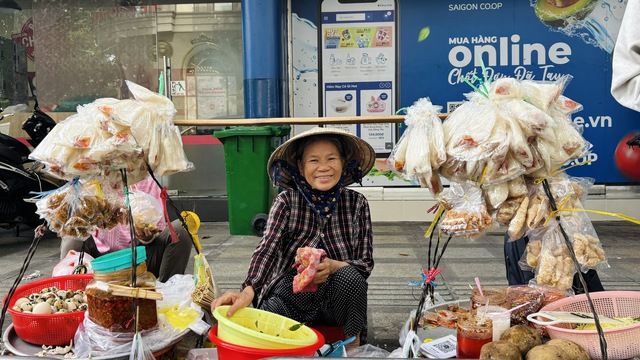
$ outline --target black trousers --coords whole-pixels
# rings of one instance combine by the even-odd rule
[[[367,293],[368,285],[366,279],[354,268],[346,265],[328,277],[327,282],[319,285],[317,292],[309,292],[293,293],[293,279],[297,272],[293,269],[279,280],[272,291],[259,307],[263,310],[270,311],[309,325],[317,324],[339,326],[343,328],[346,338],[360,334],[361,344],[366,343],[367,315]]]
[[[505,234],[504,241],[504,253],[505,259],[506,275],[509,285],[526,285],[536,275],[532,272],[523,270],[519,267],[518,263],[525,251],[529,239],[525,236],[515,241],[510,242],[508,234]],[[589,292],[605,291],[596,271],[592,269],[582,274]],[[575,294],[585,293],[584,289],[579,279],[577,272],[574,276],[572,288]]]

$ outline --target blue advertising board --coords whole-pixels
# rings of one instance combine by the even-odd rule
[[[399,51],[399,108],[409,106],[420,97],[429,97],[433,103],[442,106],[444,111],[451,111],[466,98],[464,94],[473,90],[463,81],[476,75],[481,77],[481,63],[492,78],[507,77],[522,79],[555,81],[568,74],[573,78],[565,88],[564,95],[582,104],[584,109],[573,115],[573,122],[584,127],[583,135],[593,146],[590,156],[573,162],[586,164],[569,170],[570,175],[594,177],[597,183],[617,184],[638,182],[624,175],[615,159],[615,150],[625,136],[640,130],[640,114],[618,104],[610,93],[612,51],[627,0],[579,0],[565,9],[554,9],[545,1],[537,5],[536,0],[486,1],[449,1],[398,0]],[[292,2],[294,25],[294,116],[314,116],[317,109],[317,88],[313,84],[314,71],[317,80],[317,64],[314,70],[312,53],[317,45],[317,40],[309,38],[317,21],[317,1],[298,0]]]

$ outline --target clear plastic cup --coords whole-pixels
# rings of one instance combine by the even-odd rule
[[[457,358],[462,359],[478,359],[483,345],[492,341],[492,321],[489,317],[485,317],[468,313],[470,314],[464,314],[459,317],[457,323]]]
[[[492,341],[496,341],[500,339],[503,333],[510,328],[511,324],[511,315],[507,308],[499,306],[485,306],[477,309],[477,314],[481,316],[489,317],[492,321]]]
[[[472,294],[470,298],[471,306],[471,310],[474,314],[479,308],[486,306],[487,304],[491,306],[505,306],[507,298],[507,293],[506,289],[490,288],[485,288],[483,291],[483,295],[481,295],[478,289],[474,287]]]

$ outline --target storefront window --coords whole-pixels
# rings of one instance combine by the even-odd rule
[[[20,94],[8,94],[10,86],[3,86],[0,96],[0,107],[36,100],[45,111],[74,112],[77,105],[87,103],[102,97],[129,98],[124,80],[132,81],[157,92],[163,80],[167,96],[171,97],[178,111],[176,119],[205,119],[225,117],[239,117],[243,115],[241,14],[239,2],[184,3],[160,4],[156,1],[51,0],[18,1],[22,10],[0,9],[0,47],[4,54],[16,54],[0,58],[0,80],[5,84],[23,84],[14,88]]]
[[[29,95],[29,89],[27,79],[27,53],[31,58],[33,55],[32,51],[33,47],[28,45],[32,40],[32,30],[31,23],[26,22],[21,15],[20,7],[17,3],[13,3],[14,7],[5,6],[0,8],[0,108],[5,108],[11,105],[21,103],[26,103]],[[28,54],[27,48],[31,50]],[[24,36],[20,35],[24,32]]]
[[[87,103],[101,97],[125,98],[129,96],[124,80],[130,80],[155,91],[158,86],[155,66],[153,60],[152,49],[156,42],[155,10],[153,6],[121,6],[116,3],[99,0],[41,0],[32,2],[32,16],[35,29],[34,36],[37,57],[35,62],[36,76],[36,96],[41,106],[47,110],[67,112],[75,111],[77,105]]]
[[[98,98],[111,97],[121,99],[130,97],[124,80],[130,80],[156,92],[164,82],[165,94],[171,98],[177,110],[176,119],[206,119],[244,116],[242,34],[240,2],[190,2],[173,0],[18,0],[21,10],[0,9],[0,107],[25,103],[31,110],[36,99],[43,110],[51,112],[75,112],[78,105],[88,103]],[[193,172],[170,175],[161,180],[176,195],[209,198],[227,194],[224,170],[223,146],[211,144],[212,136],[204,136],[184,137],[184,150],[196,168]],[[215,127],[181,127],[183,135],[211,134]],[[55,119],[64,119],[68,114],[58,114]]]

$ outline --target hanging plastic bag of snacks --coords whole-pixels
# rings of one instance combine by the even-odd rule
[[[158,226],[158,222],[162,220],[164,215],[163,208],[162,206],[154,196],[141,191],[134,191],[129,194],[129,199],[131,207],[132,216],[134,221],[134,230],[137,238],[141,243],[146,244],[154,240],[161,230]]]
[[[542,239],[540,254],[538,262],[538,266],[535,271],[535,278],[530,282],[534,284],[542,285],[562,290],[566,290],[572,288],[573,277],[576,272],[576,267],[568,249],[558,223],[551,220],[547,226],[548,228]]]
[[[445,235],[460,236],[464,236],[468,238],[475,238],[483,234],[491,228],[493,224],[492,217],[488,214],[482,192],[476,183],[469,181],[464,182],[452,182],[448,190],[443,193],[439,200],[442,205],[448,210],[445,215],[440,225],[440,229]]]
[[[84,239],[88,238],[93,230],[97,227],[108,229],[118,224],[127,223],[127,213],[121,201],[115,197],[105,196],[93,186],[87,187],[76,178],[58,189],[46,195],[36,203],[37,212],[47,223],[50,229],[58,234],[61,238]]]

